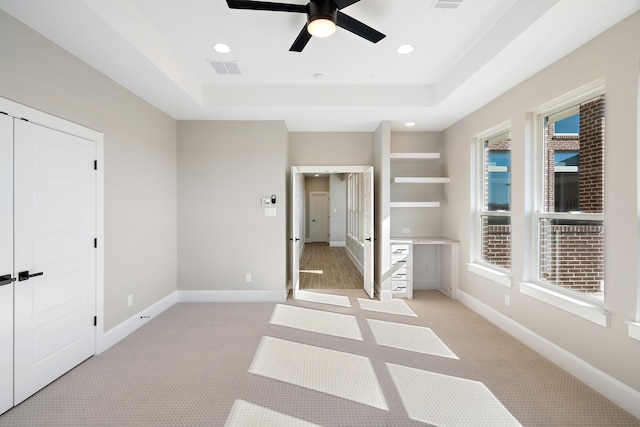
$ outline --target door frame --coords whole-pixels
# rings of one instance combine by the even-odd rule
[[[94,354],[99,354],[110,346],[105,342],[104,331],[104,200],[104,134],[80,125],[4,98],[0,97],[0,110],[10,116],[28,121],[51,129],[80,137],[95,142],[97,167],[95,184],[96,188],[96,236],[97,240],[95,282],[95,311],[97,318],[95,333],[95,345]]]
[[[291,167],[297,174],[324,174],[359,173],[364,173],[373,168],[373,165],[328,165],[306,166],[295,165]],[[371,262],[372,264],[371,268],[375,271],[375,245],[371,244],[373,253]],[[374,203],[374,209],[372,212],[372,227],[375,233],[375,201]],[[372,197],[375,191],[375,181],[372,175]],[[374,287],[375,289],[375,276],[372,277]],[[292,172],[291,180],[296,178]],[[372,234],[371,238],[373,243],[374,236]],[[364,273],[363,275],[363,289],[364,287]],[[292,277],[294,277],[294,272],[291,272]],[[290,219],[293,223],[293,218]]]

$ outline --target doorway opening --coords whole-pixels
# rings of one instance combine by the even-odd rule
[[[369,166],[335,167],[299,167],[292,167],[291,247],[291,270],[293,297],[296,298],[299,289],[346,290],[364,290],[370,298],[374,298],[373,268],[373,168]]]

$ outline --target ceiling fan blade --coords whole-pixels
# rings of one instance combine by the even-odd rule
[[[302,51],[312,37],[310,33],[308,32],[307,28],[307,24],[305,24],[298,36],[289,50],[297,52],[302,52]]]
[[[247,9],[254,10],[277,11],[286,12],[307,13],[307,5],[303,5],[271,2],[246,0],[227,0],[228,7],[232,9]]]
[[[342,9],[360,1],[361,0],[333,0],[337,7],[337,9]]]
[[[339,11],[337,13],[337,25],[349,31],[374,43],[376,43],[386,37],[385,35],[361,22]]]

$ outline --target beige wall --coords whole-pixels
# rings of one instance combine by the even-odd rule
[[[452,177],[447,192],[448,202],[443,211],[443,234],[460,239],[460,288],[466,293],[583,360],[640,392],[640,341],[629,338],[625,321],[637,320],[638,298],[638,176],[638,86],[640,55],[640,12],[636,14],[448,129],[444,134],[448,173]],[[531,243],[530,221],[532,194],[525,190],[532,184],[532,117],[530,113],[533,109],[579,87],[602,77],[606,79],[605,223],[606,234],[605,251],[605,308],[610,314],[610,327],[602,327],[520,293],[518,289],[518,282],[529,278],[529,250]],[[512,264],[513,288],[506,288],[469,272],[466,267],[471,252],[471,147],[475,135],[508,120],[512,121]],[[510,295],[510,307],[504,305],[504,294]]]
[[[293,166],[355,165],[373,165],[373,134],[366,132],[290,132],[290,161]]]
[[[0,39],[5,40],[0,46],[0,96],[104,133],[105,272],[104,319],[106,331],[176,290],[177,235],[176,230],[176,170],[175,121],[0,10]],[[133,294],[133,305],[128,308],[127,297]]]
[[[284,122],[241,122],[179,121],[178,126],[178,286],[180,290],[284,291],[286,287],[286,255],[287,251],[286,206],[287,129]],[[276,217],[266,217],[260,199],[276,195]],[[245,273],[252,273],[251,283],[245,282]]]

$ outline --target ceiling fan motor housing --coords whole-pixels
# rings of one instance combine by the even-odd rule
[[[320,19],[325,19],[329,20],[334,23],[338,22],[337,21],[337,7],[332,0],[311,0],[308,6],[308,21],[309,23],[315,20]]]

